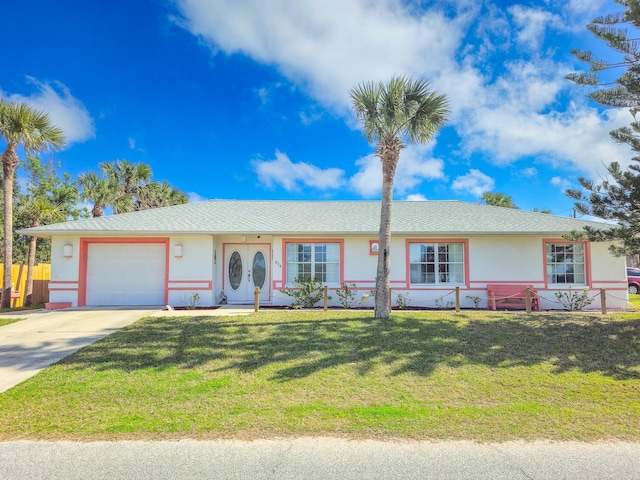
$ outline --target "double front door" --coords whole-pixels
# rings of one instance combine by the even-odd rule
[[[260,302],[270,302],[270,244],[225,244],[225,272],[224,289],[228,302],[232,304],[253,303],[255,296],[255,288],[260,287]]]

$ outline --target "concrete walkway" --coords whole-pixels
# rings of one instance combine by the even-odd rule
[[[214,310],[167,311],[162,307],[151,306],[135,308],[129,307],[75,308],[51,311],[41,310],[3,313],[2,317],[13,318],[24,318],[24,320],[0,327],[0,392],[4,392],[15,385],[29,378],[48,366],[73,353],[84,346],[94,342],[146,316],[178,316],[217,315],[221,316],[246,314],[254,311],[252,307],[228,307]]]

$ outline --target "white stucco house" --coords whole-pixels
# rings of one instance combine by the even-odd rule
[[[217,305],[224,297],[229,304],[253,303],[255,286],[261,289],[260,300],[262,304],[286,305],[292,300],[280,292],[301,274],[312,275],[334,290],[344,283],[355,284],[360,296],[375,288],[380,201],[249,201],[215,200],[150,210],[61,223],[23,230],[21,233],[52,239],[51,302],[69,302],[74,306],[135,305],[185,305],[192,294],[198,293],[201,306]],[[480,297],[480,307],[487,307],[487,284],[531,285],[538,293],[542,309],[562,308],[554,292],[588,288],[594,295],[606,288],[608,308],[624,309],[627,305],[627,284],[624,258],[612,257],[606,243],[568,242],[561,237],[569,231],[602,224],[550,215],[455,201],[395,202],[392,209],[391,282],[393,293],[408,294],[410,305],[430,307],[447,304],[455,287],[460,287],[462,307],[474,307],[472,296]],[[591,308],[599,308],[599,298],[595,298]],[[338,305],[335,294],[331,304]],[[374,305],[371,297],[366,305]]]

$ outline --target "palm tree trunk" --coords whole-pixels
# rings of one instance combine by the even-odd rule
[[[33,302],[32,294],[33,290],[34,272],[35,259],[36,255],[37,242],[37,238],[33,235],[30,239],[28,256],[28,260],[26,280],[24,298],[24,306],[31,306]],[[33,225],[34,227],[40,225]]]
[[[379,238],[379,247],[376,282],[375,305],[374,317],[377,319],[385,319],[390,317],[390,252],[391,230],[391,218],[393,187],[393,179],[395,171],[395,164],[392,170],[385,163],[383,159],[383,179],[381,208]]]
[[[4,269],[2,291],[2,299],[1,308],[10,308],[11,304],[12,276],[13,250],[13,186],[14,182],[15,168],[18,162],[18,158],[14,148],[10,144],[2,155],[3,173],[3,189],[4,209],[3,213],[4,229],[3,249],[4,257]]]

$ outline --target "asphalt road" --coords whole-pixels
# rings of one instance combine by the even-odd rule
[[[381,479],[512,480],[574,480],[640,479],[640,444],[620,443],[551,443],[543,442],[525,443],[477,444],[469,442],[402,442],[352,441],[328,438],[301,438],[292,440],[222,441],[199,441],[191,440],[148,442],[39,442],[21,441],[0,443],[0,478],[13,480],[102,479],[152,479],[156,480],[239,479],[263,480],[284,479],[338,479],[369,480]]]

